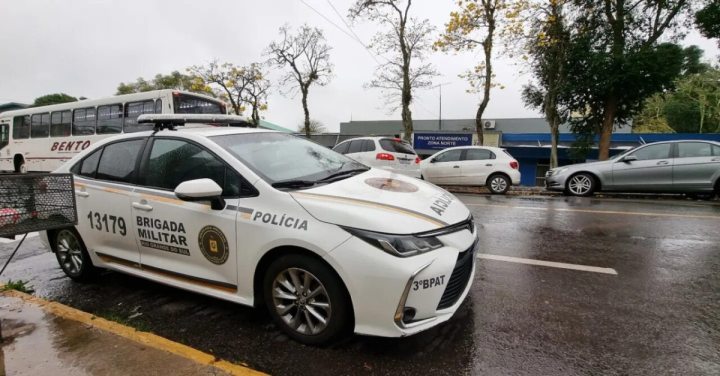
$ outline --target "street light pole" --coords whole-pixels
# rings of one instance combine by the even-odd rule
[[[445,85],[453,83],[451,82],[445,82],[429,87],[430,89],[433,88],[438,87],[439,89],[439,111],[438,126],[438,130],[442,130],[442,85]]]

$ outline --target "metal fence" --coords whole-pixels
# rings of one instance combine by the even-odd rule
[[[0,175],[0,236],[6,237],[31,232],[71,226],[77,224],[77,215],[72,174],[20,174],[18,175]]]

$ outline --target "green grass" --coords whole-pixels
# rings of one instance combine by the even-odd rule
[[[130,319],[123,315],[115,312],[100,312],[96,315],[107,320],[115,322],[125,326],[131,327],[138,331],[149,332],[150,328],[148,324],[142,320],[134,319]]]
[[[34,290],[28,283],[27,281],[19,280],[14,281],[9,279],[4,285],[0,285],[0,291],[5,291],[14,290],[29,294],[33,294]]]

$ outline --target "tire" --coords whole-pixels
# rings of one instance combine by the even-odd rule
[[[23,174],[27,173],[27,169],[26,164],[24,160],[25,159],[21,157],[16,159],[15,164],[15,172],[18,173]]]
[[[489,190],[491,194],[505,194],[509,189],[511,185],[510,179],[506,176],[502,174],[492,174],[487,180],[486,185]]]
[[[591,196],[594,192],[596,188],[596,182],[594,176],[587,173],[579,173],[574,175],[569,178],[566,187],[566,192],[570,194],[570,195],[584,197]]]
[[[83,241],[77,231],[73,228],[66,228],[55,231],[52,241],[52,246],[59,264],[64,273],[73,280],[79,282],[85,282],[90,281],[97,275],[98,269],[93,265]]]
[[[267,308],[276,324],[290,337],[304,344],[315,345],[325,344],[340,337],[349,326],[351,314],[350,300],[342,282],[330,268],[320,261],[311,257],[295,254],[279,257],[268,268],[263,279],[263,295]],[[303,294],[316,294],[313,299]],[[319,317],[325,320],[324,326]]]

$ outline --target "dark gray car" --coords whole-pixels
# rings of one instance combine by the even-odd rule
[[[720,194],[720,143],[711,141],[685,140],[653,143],[635,148],[605,161],[569,165],[549,170],[546,175],[546,188],[550,190],[563,191],[568,194],[579,196],[588,196],[599,191],[673,193]]]

